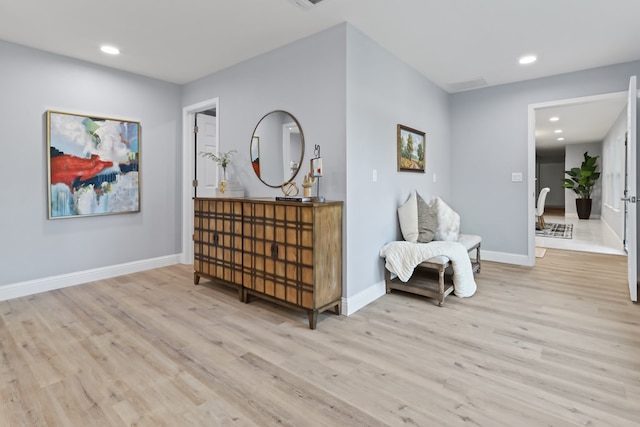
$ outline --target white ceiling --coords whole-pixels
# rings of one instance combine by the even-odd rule
[[[566,104],[535,109],[536,126],[535,130],[536,150],[547,154],[557,154],[564,155],[565,146],[569,144],[602,142],[621,113],[626,110],[627,98],[625,93],[619,93],[579,102],[572,101]],[[558,121],[550,122],[551,117],[559,117]],[[557,141],[560,136],[565,141]],[[555,133],[560,129],[562,133]]]
[[[180,84],[184,84],[280,46],[346,21],[409,64],[445,90],[452,92],[452,85],[482,78],[490,86],[640,59],[640,0],[325,0],[305,11],[291,0],[0,0],[0,39]],[[118,46],[123,54],[115,58],[102,53],[97,49],[104,42]],[[527,66],[517,65],[518,56],[532,52],[539,57],[537,63]]]
[[[187,83],[288,43],[347,21],[448,92],[456,92],[471,82],[485,81],[487,86],[497,85],[640,59],[640,0],[325,0],[305,11],[292,0],[0,0],[0,39],[178,84]],[[111,44],[121,48],[121,56],[109,56],[98,51],[101,44]],[[517,64],[518,57],[524,54],[537,54],[538,62],[525,66]],[[579,114],[590,125],[611,115],[599,112],[595,115]],[[607,125],[601,124],[600,133]]]

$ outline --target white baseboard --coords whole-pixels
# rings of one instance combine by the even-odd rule
[[[342,299],[342,314],[348,316],[354,313],[382,296],[386,294],[386,286],[384,281],[378,282],[350,297]],[[492,251],[482,250],[481,255],[483,261],[490,261],[510,264],[528,266],[528,257],[525,255],[521,255]]]
[[[481,252],[481,257],[482,261],[490,261],[503,263],[510,264],[528,266],[528,256],[509,253],[500,252],[492,251],[488,251],[483,249]]]
[[[180,263],[180,254],[176,254],[167,256],[121,264],[76,272],[21,282],[0,286],[0,301],[21,297],[95,281],[152,269],[163,267]]]
[[[350,297],[342,299],[342,314],[348,316],[354,313],[365,306],[386,294],[386,286],[384,280],[365,289]]]
[[[181,254],[167,256],[104,267],[21,282],[0,286],[0,301],[31,295],[39,293],[119,276],[177,264],[181,263]],[[348,316],[354,313],[387,293],[384,279],[350,297],[342,298],[342,314]],[[483,260],[520,265],[527,265],[527,256],[483,250],[482,255]]]

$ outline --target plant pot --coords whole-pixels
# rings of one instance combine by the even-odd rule
[[[579,219],[589,219],[590,217],[592,206],[592,199],[587,199],[578,198],[576,201],[576,208]]]

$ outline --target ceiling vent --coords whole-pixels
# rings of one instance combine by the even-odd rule
[[[481,77],[465,81],[450,83],[447,84],[449,88],[452,92],[456,92],[474,89],[487,86],[487,82]]]
[[[293,0],[293,2],[303,9],[308,9],[319,3],[324,0]]]

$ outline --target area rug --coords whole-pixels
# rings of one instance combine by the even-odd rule
[[[536,247],[535,250],[535,254],[536,258],[543,258],[546,252],[546,248]]]
[[[568,239],[572,239],[573,224],[547,223],[546,222],[545,230],[540,230],[536,229],[536,236],[544,237],[548,237]]]

